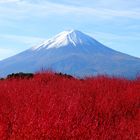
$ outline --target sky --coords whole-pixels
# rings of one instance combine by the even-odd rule
[[[122,52],[138,57],[140,57],[140,0],[0,0],[0,60],[1,60],[16,54],[41,43],[45,40],[65,30],[76,29],[88,34],[100,42],[109,47]]]

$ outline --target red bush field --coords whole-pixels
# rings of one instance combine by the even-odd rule
[[[123,79],[117,78],[111,78],[104,76],[99,76],[91,78],[79,79],[69,77],[61,75],[51,73],[47,72],[48,73],[35,74],[33,78],[11,78],[4,80],[0,80],[0,140],[140,140],[140,79],[132,80]]]

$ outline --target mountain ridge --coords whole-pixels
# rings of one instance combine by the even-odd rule
[[[45,41],[45,42],[40,45],[30,48],[29,49],[14,56],[6,59],[2,61],[0,61],[0,76],[4,76],[10,73],[17,72],[34,72],[38,71],[42,68],[47,69],[51,69],[57,72],[60,72],[82,77],[85,76],[90,76],[94,75],[103,74],[118,76],[131,77],[135,77],[140,71],[140,59],[114,50],[105,46],[91,37],[77,30],[72,30],[68,31],[65,31],[60,33],[54,37]]]

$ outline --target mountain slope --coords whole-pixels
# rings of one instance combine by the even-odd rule
[[[135,77],[138,72],[139,74],[140,70],[140,59],[115,51],[103,45],[89,36],[79,31],[75,30],[70,30],[72,31],[65,31],[50,39],[46,41],[42,44],[29,49],[21,53],[9,58],[2,61],[0,61],[0,76],[4,76],[10,73],[17,72],[35,72],[42,69],[51,69],[55,71],[70,74],[77,76],[86,76],[100,74],[104,74],[120,76],[131,77]]]

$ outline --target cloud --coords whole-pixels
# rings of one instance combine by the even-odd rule
[[[32,18],[36,17],[40,18],[44,18],[52,15],[52,16],[56,15],[60,16],[64,15],[82,18],[84,15],[87,19],[87,16],[89,19],[95,17],[96,19],[109,20],[117,18],[139,19],[140,19],[140,8],[123,9],[119,9],[107,8],[107,6],[97,6],[90,7],[90,3],[89,6],[80,5],[80,6],[73,5],[69,5],[64,3],[60,3],[45,1],[40,1],[42,2],[36,1],[18,0],[7,0],[7,2],[16,2],[18,3],[14,5],[10,5],[2,7],[0,5],[0,17],[6,18],[5,17],[5,16],[11,18],[9,17],[20,19],[18,20]],[[4,0],[0,1],[2,2],[3,1],[4,3]],[[103,2],[101,2],[102,4],[103,5]]]
[[[30,46],[30,47],[44,41],[46,39],[43,38],[31,36],[27,36],[15,35],[11,35],[7,34],[9,35],[5,34],[4,36],[4,34],[0,34],[0,38],[3,40],[8,40],[10,42],[11,41],[12,42],[21,43],[25,45]]]
[[[41,43],[46,39],[43,38],[30,36],[26,36],[12,35],[6,35],[6,34],[4,35],[0,34],[0,40],[1,44],[0,49],[0,60],[1,60],[8,57],[12,56],[31,47],[35,45],[37,45]],[[4,46],[3,47],[2,42],[4,42]],[[16,46],[14,45],[15,43],[16,45]],[[18,43],[18,47],[17,45]]]
[[[121,17],[128,18],[136,19],[140,19],[140,9],[134,9],[136,8],[129,10],[131,9],[123,10],[123,9],[121,10],[105,8],[95,7],[82,6],[78,6],[56,3],[49,2],[35,3],[27,3],[27,1],[26,0],[26,7],[29,7],[28,5],[30,5],[30,7],[29,10],[34,11],[36,8],[37,12],[35,12],[36,15],[45,16],[49,14],[63,15],[70,14],[75,14],[72,16],[89,16],[93,17],[106,19],[111,18]]]
[[[15,2],[19,2],[21,0],[0,0],[0,3],[10,3]]]
[[[101,7],[99,8],[112,9],[122,9],[133,8],[131,7],[135,8],[138,7],[139,9],[140,4],[139,0],[69,0],[71,1],[65,0],[47,0],[47,1],[55,3],[62,3],[68,5],[72,5],[83,6],[88,7],[97,8]],[[40,0],[36,0],[38,1]]]
[[[108,40],[113,41],[123,41],[127,40],[132,41],[139,41],[140,37],[140,34],[138,33],[136,33],[132,35],[128,35],[124,34],[125,35],[116,34],[105,32],[92,32],[94,33],[89,33],[89,35],[92,35],[90,36],[97,38],[95,37],[102,39],[102,40],[106,40],[110,41]]]
[[[9,57],[14,55],[18,52],[12,48],[10,49],[11,48],[0,47],[0,60],[1,60],[8,57]]]
[[[5,54],[3,55],[7,54],[12,53],[15,51],[13,49],[3,48],[1,46],[0,50],[0,54]]]

